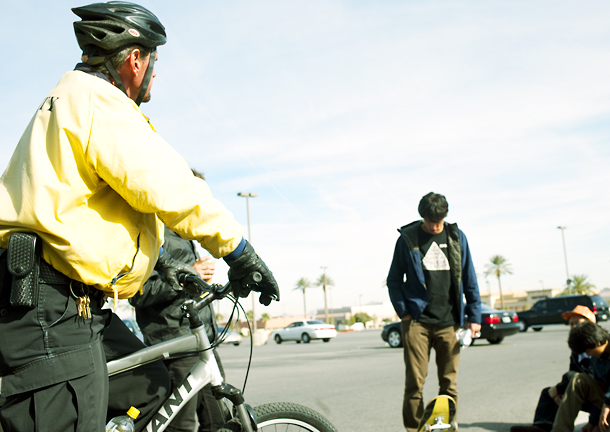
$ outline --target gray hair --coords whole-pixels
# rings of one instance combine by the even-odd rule
[[[109,60],[114,68],[115,70],[119,70],[122,65],[133,50],[137,49],[140,51],[142,58],[146,58],[153,52],[149,49],[139,45],[131,45],[121,49],[117,52],[111,55],[104,61],[98,64],[93,65],[89,64],[93,72],[98,72],[103,74],[109,79],[113,79],[106,65],[106,61]],[[89,54],[90,57],[94,57],[96,54]],[[87,55],[84,51],[83,55]]]

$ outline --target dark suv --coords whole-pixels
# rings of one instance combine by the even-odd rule
[[[596,316],[597,322],[607,320],[609,315],[609,309],[608,304],[601,296],[595,295],[566,295],[540,300],[534,304],[532,308],[528,311],[518,312],[519,321],[522,325],[522,331],[526,331],[530,327],[536,331],[541,331],[542,325],[555,324],[568,324],[562,317],[562,313],[573,310],[578,305],[582,305],[588,307]]]

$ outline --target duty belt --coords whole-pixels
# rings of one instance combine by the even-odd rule
[[[39,274],[38,283],[53,284],[70,284],[71,280],[70,278],[56,270],[51,266],[44,261],[45,260],[40,260],[39,269]]]
[[[6,268],[12,276],[10,298],[10,303],[12,307],[32,309],[36,307],[38,299],[38,285],[42,283],[47,284],[68,285],[72,288],[73,280],[56,270],[41,258],[42,240],[34,233],[15,232],[10,235],[8,247],[3,256],[6,260]],[[86,286],[76,281],[75,285],[79,285],[82,292]],[[73,294],[75,298],[80,296]]]

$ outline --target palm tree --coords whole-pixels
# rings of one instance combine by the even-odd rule
[[[571,279],[571,285],[562,292],[562,296],[563,295],[571,293],[584,294],[594,294],[593,290],[596,286],[586,280],[588,276],[583,274],[581,275],[573,275]]]
[[[307,318],[306,307],[306,289],[311,287],[311,282],[306,278],[303,278],[299,279],[294,289],[295,290],[302,290],[303,295],[304,309],[304,318]]]
[[[486,275],[495,275],[498,279],[499,288],[501,304],[501,308],[504,309],[504,304],[501,285],[501,275],[508,274],[512,274],[512,271],[508,262],[503,256],[499,255],[495,255],[490,258],[490,262],[486,266]]]
[[[325,272],[319,277],[319,278],[317,282],[316,283],[317,286],[322,286],[324,293],[325,315],[325,319],[326,323],[329,323],[329,320],[327,303],[326,286],[334,286],[334,283],[331,278],[327,276]]]

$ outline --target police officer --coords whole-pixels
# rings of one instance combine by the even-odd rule
[[[226,259],[235,295],[246,296],[251,288],[240,283],[252,271],[260,271],[264,280],[252,289],[260,291],[263,305],[279,299],[279,290],[273,275],[242,236],[242,230],[228,210],[213,198],[206,183],[193,176],[186,162],[158,135],[138,106],[150,98],[158,47],[166,42],[166,30],[154,14],[139,5],[125,2],[105,2],[72,9],[82,19],[74,23],[76,37],[83,54],[81,64],[66,74],[41,102],[19,142],[0,183],[0,247],[6,249],[0,260],[0,393],[8,399],[0,410],[0,420],[6,431],[103,431],[106,418],[108,382],[102,335],[109,317],[100,309],[106,297],[128,298],[137,293],[154,268],[178,290],[178,275],[193,270],[162,253],[164,224],[184,238],[196,240],[215,257]]]

